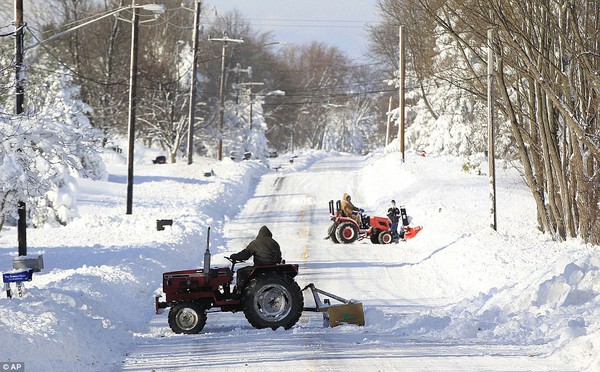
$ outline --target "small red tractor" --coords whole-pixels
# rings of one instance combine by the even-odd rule
[[[298,272],[298,264],[283,264],[245,267],[237,271],[237,282],[233,284],[236,260],[226,257],[231,263],[231,268],[210,268],[210,254],[207,237],[207,246],[204,256],[204,268],[163,273],[163,290],[167,301],[161,302],[158,295],[155,300],[156,312],[169,307],[168,322],[170,327],[175,333],[192,334],[198,333],[204,328],[208,312],[234,312],[243,311],[246,318],[252,326],[259,329],[266,328],[276,329],[280,327],[288,329],[295,325],[302,313],[304,305],[302,291],[294,279]]]
[[[391,222],[387,217],[367,216],[360,211],[360,218],[361,224],[357,223],[352,217],[346,216],[342,210],[340,199],[335,204],[335,209],[333,200],[329,200],[329,204],[330,218],[333,223],[328,230],[328,237],[335,243],[349,244],[362,239],[369,238],[373,244],[391,244],[394,240],[391,230]],[[402,220],[403,240],[412,239],[422,228],[422,226],[412,227],[408,227],[408,219],[405,207],[400,207]]]
[[[163,290],[167,301],[160,301],[161,295],[155,297],[155,308],[157,315],[169,306],[168,323],[173,332],[180,334],[195,334],[201,332],[207,322],[207,313],[220,312],[234,312],[242,311],[251,325],[257,329],[270,328],[274,330],[280,327],[288,329],[295,325],[304,311],[322,313],[324,325],[332,327],[343,324],[354,324],[362,326],[365,322],[362,303],[345,299],[317,288],[311,283],[301,290],[294,278],[298,275],[298,264],[283,264],[243,267],[235,272],[235,265],[238,261],[225,256],[231,263],[231,268],[210,268],[211,254],[209,248],[210,227],[209,227],[203,268],[168,272],[163,273]],[[304,290],[311,290],[315,306],[304,307]],[[332,304],[330,300],[336,300],[341,304]],[[234,284],[234,272],[236,276],[236,283]],[[322,300],[319,295],[327,297]]]
[[[329,210],[333,223],[328,230],[328,234],[334,243],[350,244],[357,240],[361,240],[365,238],[369,238],[373,244],[387,244],[392,243],[393,237],[390,230],[391,226],[390,220],[386,217],[370,217],[360,213],[361,224],[357,223],[353,218],[345,215],[341,208],[341,202],[339,199],[335,205],[335,210],[333,200],[329,201]]]

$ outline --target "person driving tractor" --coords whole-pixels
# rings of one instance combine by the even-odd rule
[[[360,227],[361,225],[361,214],[363,210],[357,207],[352,204],[350,195],[344,192],[341,204],[341,208],[343,212],[346,216],[355,220]]]
[[[271,231],[266,226],[262,226],[259,231],[257,237],[248,244],[246,248],[239,252],[231,255],[230,258],[237,261],[244,261],[253,256],[255,266],[261,266],[272,265],[281,263],[281,250],[278,242],[273,239]]]
[[[230,259],[237,261],[245,261],[253,256],[254,266],[263,266],[279,264],[282,262],[281,251],[279,244],[272,237],[272,233],[266,226],[262,226],[259,231],[257,237],[249,243],[245,249],[237,253],[230,255]],[[239,285],[245,282],[253,268],[252,266],[248,266],[242,268],[237,271],[237,280]]]

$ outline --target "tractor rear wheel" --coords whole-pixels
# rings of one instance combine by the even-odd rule
[[[168,323],[173,332],[180,334],[197,334],[204,328],[207,318],[204,308],[198,303],[190,301],[187,301],[176,304],[171,308],[168,315]]]
[[[392,232],[386,231],[382,232],[381,232],[378,237],[379,243],[384,244],[389,244],[393,241],[393,237],[391,233]]]
[[[335,233],[338,225],[334,222],[328,229],[328,235],[335,244],[339,244],[340,243],[337,238]]]
[[[297,283],[290,277],[280,273],[272,272],[262,274],[252,279],[244,289],[244,295],[242,300],[244,315],[252,326],[258,329],[267,328],[271,328],[274,330],[280,327],[288,329],[295,325],[299,319],[302,313],[304,305],[302,293]]]
[[[358,229],[356,225],[350,222],[343,222],[338,225],[336,232],[336,236],[339,242],[344,244],[348,244],[352,243],[357,240],[358,236]]]

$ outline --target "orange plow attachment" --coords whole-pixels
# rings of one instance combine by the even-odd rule
[[[407,240],[414,238],[423,228],[422,226],[417,226],[415,227],[404,227],[404,239]]]

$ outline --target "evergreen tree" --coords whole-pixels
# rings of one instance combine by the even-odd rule
[[[76,182],[74,176],[96,179],[106,178],[104,165],[96,150],[102,138],[101,132],[92,128],[85,114],[89,112],[89,107],[78,98],[78,88],[71,84],[71,77],[66,72],[61,72],[48,76],[43,85],[30,85],[29,95],[38,98],[27,101],[32,104],[25,114],[18,116],[8,116],[0,117],[0,139],[2,143],[0,150],[0,175],[2,182],[0,193],[0,226],[8,218],[16,218],[16,206],[18,201],[26,201],[29,207],[29,214],[32,222],[37,226],[47,223],[53,224],[58,223],[65,224],[76,215]]]

